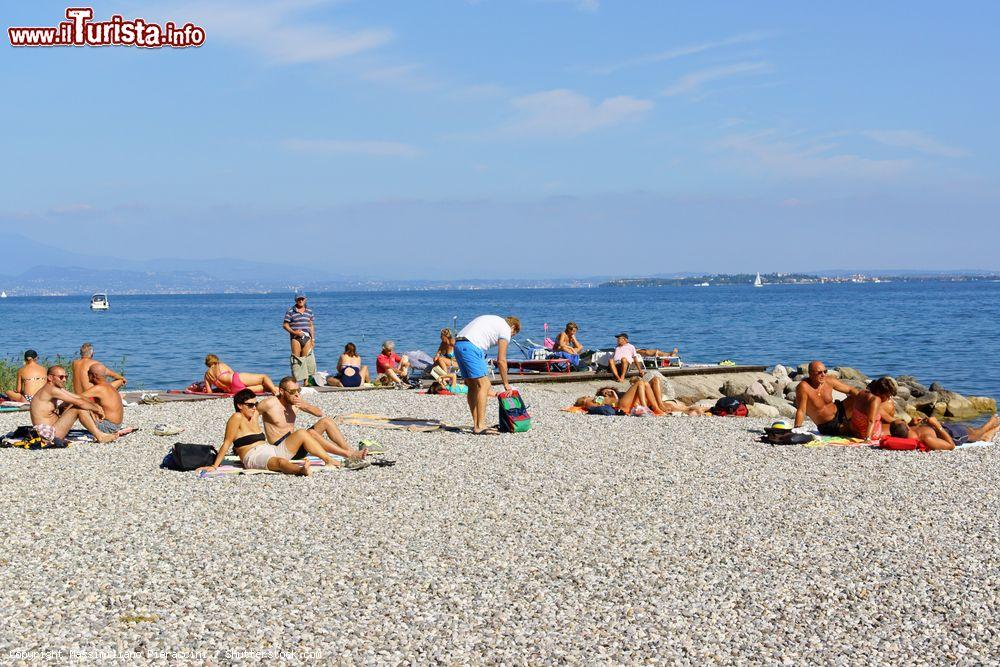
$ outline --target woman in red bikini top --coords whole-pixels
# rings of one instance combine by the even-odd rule
[[[256,393],[268,392],[277,396],[277,389],[270,377],[265,374],[251,373],[247,372],[241,373],[234,371],[231,367],[224,363],[214,354],[208,354],[203,362],[208,369],[204,376],[205,387],[207,392],[216,391],[220,393],[233,394],[243,389],[250,389]]]
[[[855,397],[850,418],[851,429],[855,436],[870,442],[880,439],[883,435],[882,430],[881,408],[883,402],[890,401],[897,393],[897,386],[895,380],[890,377],[882,377],[869,383],[866,389]]]

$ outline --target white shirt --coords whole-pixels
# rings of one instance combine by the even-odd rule
[[[634,345],[628,343],[624,345],[616,347],[614,352],[613,359],[615,362],[624,360],[630,363],[634,360],[638,360],[641,364],[641,356],[638,354]]]
[[[512,331],[510,325],[501,317],[494,315],[482,315],[474,319],[459,331],[457,338],[464,338],[485,351],[496,345],[499,340],[511,341]]]

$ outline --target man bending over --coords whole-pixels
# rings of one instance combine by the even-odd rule
[[[520,331],[520,320],[512,315],[504,318],[494,315],[482,315],[475,318],[461,330],[456,338],[455,351],[456,359],[468,390],[467,399],[473,421],[473,433],[477,435],[499,435],[499,430],[486,426],[486,408],[491,385],[486,354],[493,346],[497,347],[497,363],[503,385],[506,392],[511,391],[508,373],[507,351],[510,339]]]
[[[63,367],[56,365],[47,369],[47,382],[34,396],[31,402],[30,413],[32,424],[39,436],[50,443],[65,437],[78,420],[98,442],[105,443],[115,440],[117,436],[105,433],[98,428],[95,420],[105,420],[105,414],[103,408],[95,402],[67,391],[64,387],[68,374]]]

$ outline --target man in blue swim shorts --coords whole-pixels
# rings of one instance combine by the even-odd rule
[[[508,375],[507,352],[510,339],[520,331],[520,322],[517,317],[509,316],[505,319],[495,315],[482,315],[469,322],[457,335],[454,350],[456,360],[468,390],[467,399],[473,419],[473,434],[499,434],[496,429],[486,427],[486,407],[491,383],[488,377],[489,370],[486,359],[487,351],[495,345],[498,349],[497,362],[505,391],[511,391]]]

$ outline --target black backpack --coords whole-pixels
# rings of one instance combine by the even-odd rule
[[[208,445],[185,443],[175,443],[165,456],[160,467],[178,471],[193,471],[200,467],[213,465],[218,453],[217,449]]]

